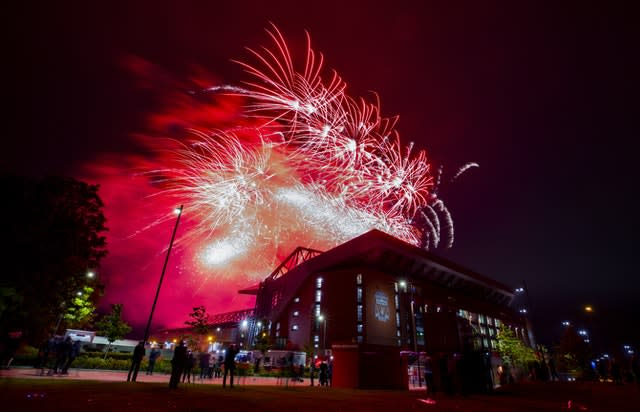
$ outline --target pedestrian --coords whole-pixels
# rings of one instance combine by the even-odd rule
[[[144,341],[141,341],[135,346],[132,358],[132,362],[128,373],[127,382],[131,381],[135,382],[137,378],[137,375],[139,371],[142,360],[145,354]]]
[[[191,379],[192,371],[196,361],[195,357],[193,353],[189,348],[187,351],[187,361],[186,361],[182,377],[182,382],[184,383],[187,379],[187,383],[191,383]]]
[[[200,369],[200,379],[205,379],[209,374],[209,370],[210,356],[209,352],[206,352],[206,351],[201,353],[199,357]]]
[[[185,365],[187,361],[187,349],[183,340],[178,345],[174,350],[174,354],[171,363],[172,367],[170,380],[169,385],[169,389],[175,389],[177,388],[184,369]]]
[[[224,371],[222,387],[225,388],[226,384],[227,375],[230,374],[230,388],[233,388],[234,382],[235,366],[236,368],[235,361],[235,356],[238,352],[235,347],[235,345],[231,345],[225,352],[224,361]]]
[[[157,359],[161,356],[161,352],[155,345],[151,350],[148,361],[148,366],[146,374],[148,375],[152,375],[154,370]]]
[[[319,382],[320,386],[326,386],[328,383],[328,365],[323,360],[320,365],[319,370],[320,368],[319,378]]]
[[[309,369],[310,385],[310,386],[314,386],[315,365],[315,361],[312,359],[310,363]]]
[[[550,378],[552,382],[556,381],[556,380],[560,381],[560,379],[559,375],[557,371],[555,360],[555,356],[551,355],[549,359],[548,365]]]
[[[59,341],[56,346],[56,361],[54,367],[54,373],[62,374],[63,370],[71,351],[72,347],[72,340],[70,336],[67,337]]]
[[[62,371],[62,374],[68,374],[68,370],[72,363],[78,356],[80,352],[81,347],[81,343],[80,340],[76,340],[74,341],[73,341],[70,349],[68,353],[68,357]]]
[[[433,375],[433,371],[432,360],[430,356],[425,357],[424,371],[424,375],[426,390],[427,395],[431,395],[435,392]]]

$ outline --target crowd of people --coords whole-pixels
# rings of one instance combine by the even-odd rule
[[[38,350],[38,354],[35,367],[40,370],[40,375],[44,375],[47,369],[46,375],[55,375],[53,374],[67,375],[69,368],[80,353],[81,343],[79,340],[73,341],[70,336],[63,337],[52,335],[49,339],[42,343]]]

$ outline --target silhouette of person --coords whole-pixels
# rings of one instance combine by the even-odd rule
[[[157,347],[153,347],[149,355],[148,366],[146,374],[148,375],[152,375],[155,367],[155,364],[161,353],[159,349]]]
[[[62,373],[63,374],[68,374],[68,370],[72,363],[78,356],[81,348],[81,344],[80,340],[77,340],[72,343],[70,350],[69,348],[68,356],[67,360],[63,368]]]
[[[225,388],[226,384],[227,375],[230,374],[230,388],[233,388],[234,382],[235,366],[236,368],[235,361],[235,356],[238,352],[235,347],[235,345],[231,345],[225,352],[224,361],[224,371],[222,387]]]
[[[319,382],[320,386],[326,386],[328,383],[328,365],[323,361],[320,365],[319,370],[320,368],[319,378]]]
[[[70,336],[67,336],[64,340],[60,341],[56,346],[56,362],[54,366],[54,373],[62,373],[72,348],[72,340]]]
[[[187,360],[185,364],[183,373],[182,378],[182,382],[184,383],[186,379],[188,383],[191,383],[191,375],[195,362],[195,357],[192,351],[188,349],[187,352]]]
[[[177,388],[187,360],[187,349],[183,340],[178,345],[174,350],[174,354],[171,363],[172,367],[170,380],[169,385],[169,389],[175,389]]]
[[[132,362],[128,374],[127,378],[127,382],[131,381],[135,382],[140,368],[141,362],[144,357],[145,353],[144,342],[140,341],[134,349],[132,357]]]

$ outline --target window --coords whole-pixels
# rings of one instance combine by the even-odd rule
[[[501,322],[500,319],[495,319],[495,324],[496,328],[498,328],[501,326]]]
[[[357,285],[361,285],[362,283],[362,274],[357,274],[356,277],[356,283]]]
[[[278,330],[279,332],[280,328],[280,324],[278,321],[276,324],[276,330]]]
[[[357,343],[363,343],[363,336],[359,335],[358,337],[357,335]]]
[[[482,324],[486,324],[486,316],[482,314],[480,314],[479,317],[479,323]]]
[[[357,287],[356,291],[357,297],[357,303],[362,303],[363,293],[363,291],[362,287]]]
[[[314,335],[314,342],[317,343],[319,342],[319,335]]]
[[[295,302],[293,303],[298,303],[300,302],[300,298],[299,297],[295,297],[293,301]]]
[[[363,333],[363,325],[362,323],[358,323],[357,326],[357,333],[359,333],[359,334]]]
[[[293,324],[291,329],[294,331],[297,331],[299,328],[297,324]]]
[[[314,313],[316,318],[321,315],[321,310],[320,305],[318,302],[316,305],[315,303]]]
[[[317,291],[316,289],[315,301],[317,302],[321,302],[322,296],[322,292],[319,288]]]
[[[299,311],[294,311],[293,313],[293,317],[298,317],[299,315]]]
[[[323,279],[322,277],[318,277],[316,280],[316,288],[320,289],[321,287],[322,289]]]
[[[492,317],[487,316],[486,318],[486,322],[488,326],[492,326],[494,325],[494,321]]]
[[[357,305],[357,320],[358,322],[362,322],[363,316],[363,306],[361,305]]]

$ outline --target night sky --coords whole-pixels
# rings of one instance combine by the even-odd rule
[[[632,82],[637,79],[637,24],[632,23],[632,12],[616,6],[584,2],[451,2],[351,1],[329,2],[246,2],[137,2],[133,5],[110,2],[51,2],[7,10],[4,40],[9,73],[5,78],[5,111],[9,126],[3,139],[2,170],[32,175],[67,174],[101,184],[110,229],[110,253],[101,272],[108,289],[102,306],[125,299],[125,314],[137,324],[145,321],[172,223],[153,228],[153,242],[127,238],[132,228],[150,223],[142,208],[152,187],[138,187],[126,177],[145,150],[133,136],[148,128],[149,116],[166,100],[184,93],[195,72],[214,83],[237,84],[247,77],[232,60],[247,57],[245,46],[258,47],[269,42],[264,30],[273,21],[296,50],[304,45],[306,29],[316,49],[324,54],[326,67],[336,69],[347,83],[349,95],[370,97],[373,90],[379,94],[384,116],[400,115],[399,129],[402,140],[426,150],[433,163],[444,167],[445,177],[469,161],[481,164],[439,192],[454,216],[456,240],[452,249],[436,253],[515,288],[526,282],[537,333],[543,342],[558,341],[563,319],[594,328],[594,343],[640,345],[638,297],[640,290],[633,250],[637,241],[633,228],[638,226],[637,159],[638,116],[633,116]],[[246,300],[230,296],[232,285],[220,283],[220,299],[185,293],[194,283],[184,279],[185,287],[162,291],[156,322],[180,325],[192,304],[204,304],[216,311],[246,308]],[[586,320],[581,311],[585,303],[595,307],[592,321]],[[183,270],[176,270],[174,276],[188,278]]]

